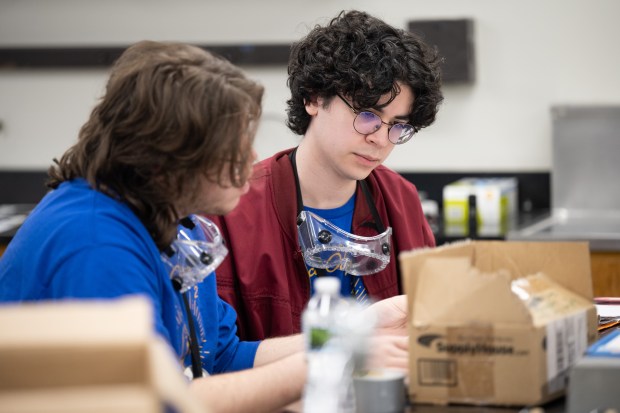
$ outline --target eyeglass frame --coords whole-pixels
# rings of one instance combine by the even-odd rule
[[[352,110],[356,117],[353,120],[353,127],[356,132],[364,135],[368,135],[375,132],[379,130],[380,128],[370,133],[364,133],[359,131],[355,126],[355,122],[360,114],[367,113],[377,118],[381,123],[388,126],[388,139],[391,143],[395,145],[399,145],[403,144],[407,142],[418,132],[418,128],[414,126],[407,123],[402,123],[396,122],[391,124],[383,121],[380,116],[375,113],[365,110],[360,111],[356,109],[345,99],[338,93],[335,94]],[[392,128],[397,125],[400,125],[404,127],[408,126],[413,130],[406,139],[393,142],[390,136],[390,132]]]

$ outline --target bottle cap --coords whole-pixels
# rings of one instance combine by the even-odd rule
[[[317,293],[336,294],[340,292],[341,284],[340,279],[336,277],[330,276],[324,276],[315,280],[314,284],[314,288]]]

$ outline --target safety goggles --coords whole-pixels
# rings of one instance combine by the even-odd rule
[[[223,239],[216,225],[208,219],[193,215],[182,220],[178,228],[177,237],[166,251],[162,252],[161,258],[169,272],[172,281],[176,289],[183,293],[201,282],[219,266],[229,252],[225,246]]]
[[[402,123],[394,123],[392,124],[381,121],[383,120],[376,114],[369,111],[358,111],[345,99],[340,94],[336,94],[353,112],[356,115],[353,122],[354,129],[359,133],[365,135],[372,134],[381,128],[382,124],[388,125],[388,138],[390,142],[396,145],[406,143],[417,132],[416,128],[410,124]]]
[[[310,267],[332,270],[341,270],[348,274],[360,276],[373,274],[384,269],[390,261],[390,238],[392,230],[389,226],[385,232],[372,237],[360,236],[347,232],[309,211],[303,211],[299,214],[297,222],[299,241],[305,262]]]

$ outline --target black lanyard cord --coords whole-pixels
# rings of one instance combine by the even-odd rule
[[[189,292],[181,294],[183,298],[184,303],[188,322],[188,326],[190,331],[190,338],[189,343],[191,355],[192,367],[192,374],[194,379],[198,378],[203,376],[202,365],[200,361],[199,347],[193,318],[189,302],[187,295]]]
[[[297,171],[296,160],[296,155],[297,147],[288,155],[292,165],[296,188],[297,208],[297,218],[303,209],[303,202],[301,194],[300,184],[298,175]]]
[[[364,194],[366,201],[373,216],[374,222],[377,230],[379,234],[383,234],[386,230],[379,215],[375,205],[371,194],[367,184],[366,180],[361,180],[363,181],[358,181]]]

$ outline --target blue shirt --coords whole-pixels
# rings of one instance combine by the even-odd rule
[[[104,299],[136,294],[147,296],[153,304],[155,317],[154,327],[170,344],[185,366],[190,365],[187,320],[180,295],[174,289],[160,257],[160,252],[145,227],[127,205],[89,187],[85,180],[77,179],[62,184],[43,198],[18,231],[0,260],[0,302],[16,302],[72,298],[85,299]],[[195,320],[203,367],[209,373],[227,372],[252,367],[259,342],[240,342],[236,334],[236,312],[217,296],[215,275],[211,275],[189,292],[191,312]]]

